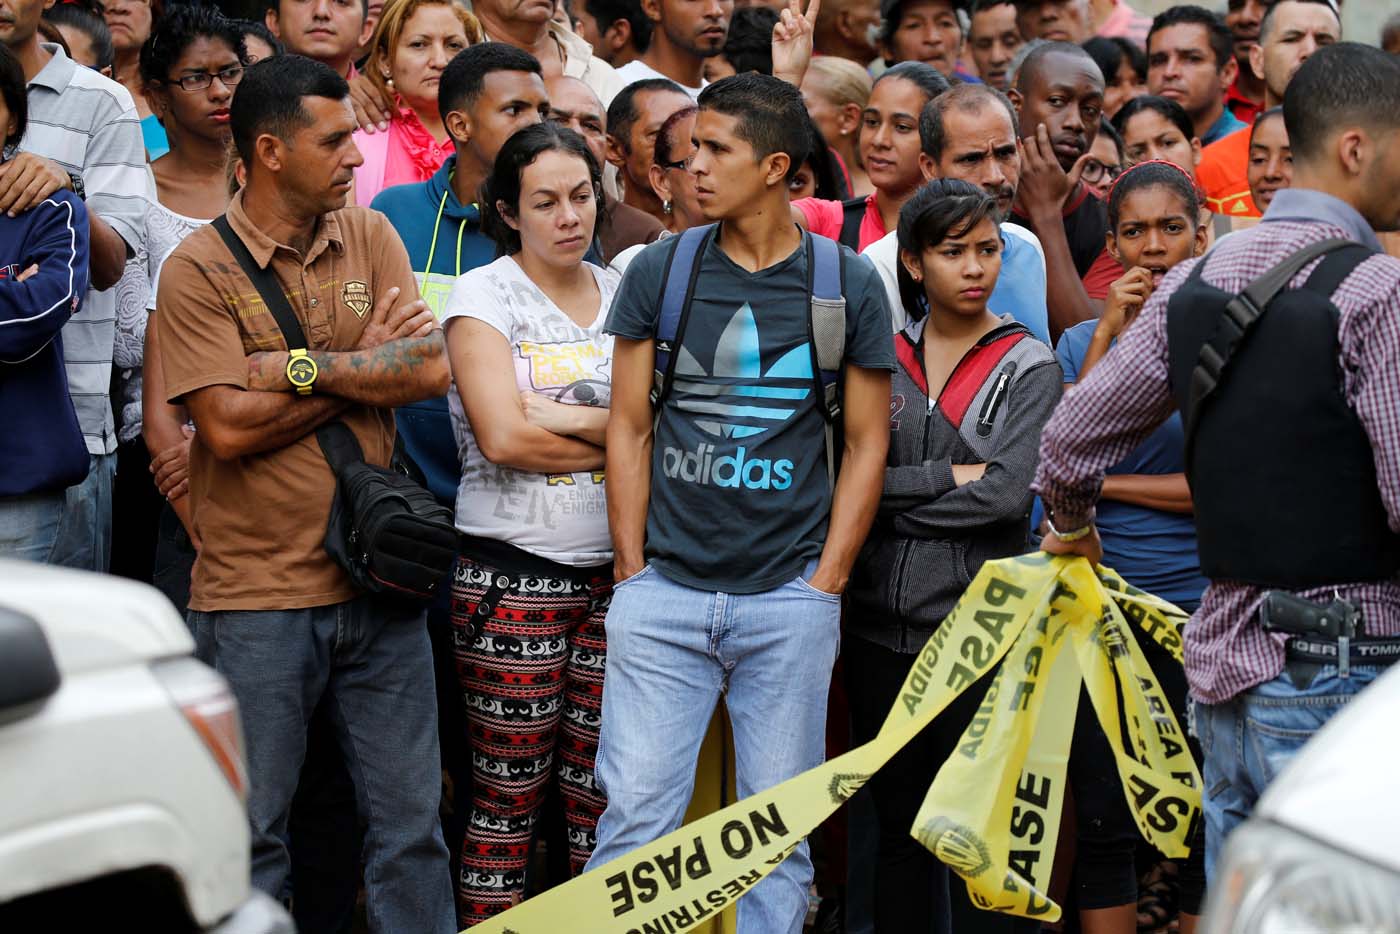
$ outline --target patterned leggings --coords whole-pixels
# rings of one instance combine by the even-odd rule
[[[568,831],[571,869],[578,875],[596,846],[596,825],[606,803],[594,780],[606,648],[604,621],[612,594],[611,567],[573,570],[562,566],[553,574],[488,566],[462,555],[454,573],[452,609],[456,662],[469,728],[474,783],[472,811],[462,852],[458,884],[459,918],[465,928],[505,911],[523,888],[533,830],[554,770],[555,749],[559,750],[558,777]]]

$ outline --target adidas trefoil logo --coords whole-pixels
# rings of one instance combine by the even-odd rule
[[[692,417],[697,428],[718,439],[749,439],[789,420],[812,391],[811,347],[806,342],[790,351],[765,371],[761,367],[759,336],[750,303],[743,304],[727,324],[716,347],[712,374],[707,372],[684,347],[678,349],[671,398],[676,409]],[[702,442],[689,451],[667,446],[663,449],[663,473],[669,478],[728,489],[785,490],[791,486],[794,463],[788,459],[773,460],[748,457],[747,446],[740,445],[732,455],[715,456],[716,445]]]

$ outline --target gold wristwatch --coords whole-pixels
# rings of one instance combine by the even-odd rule
[[[289,381],[299,395],[308,395],[312,393],[315,381],[318,375],[318,367],[305,348],[290,349],[286,370],[286,374]]]

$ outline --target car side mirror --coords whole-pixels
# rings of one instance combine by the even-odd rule
[[[33,618],[0,606],[0,724],[23,718],[36,710],[39,703],[56,692],[60,683],[60,675],[43,630]]]

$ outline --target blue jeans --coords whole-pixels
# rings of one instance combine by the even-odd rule
[[[367,822],[364,853],[368,919],[372,932],[450,934],[456,930],[449,864],[438,817],[441,782],[432,660],[423,612],[386,606],[366,596],[341,604],[297,610],[189,612],[198,655],[228,679],[241,707],[250,778],[248,805],[252,834],[252,879],[255,886],[274,897],[284,898],[289,884],[288,816],[307,747],[307,726],[322,697],[353,782],[359,812]]]
[[[43,563],[51,563],[65,504],[65,494],[61,491],[0,497],[0,557]]]
[[[51,563],[78,569],[107,573],[110,566],[112,535],[113,489],[117,465],[116,452],[103,455],[90,455],[90,468],[85,480],[65,490],[66,500]]]
[[[1373,682],[1383,669],[1352,666],[1349,679],[1339,677],[1335,666],[1320,666],[1312,679],[1297,684],[1287,671],[1220,704],[1194,704],[1194,728],[1203,749],[1203,811],[1206,828],[1206,878],[1213,878],[1227,836],[1249,816],[1262,793],[1300,748],[1357,693]]]
[[[828,689],[839,644],[840,598],[814,590],[801,578],[762,594],[738,595],[700,591],[676,584],[649,566],[616,587],[606,622],[609,656],[603,691],[601,736],[596,765],[596,778],[608,801],[598,825],[598,843],[587,868],[600,866],[679,827],[691,797],[699,749],[718,699],[723,692],[734,731],[737,791],[741,799],[770,787],[823,762]],[[801,934],[814,872],[806,842],[738,902],[739,934]]]

